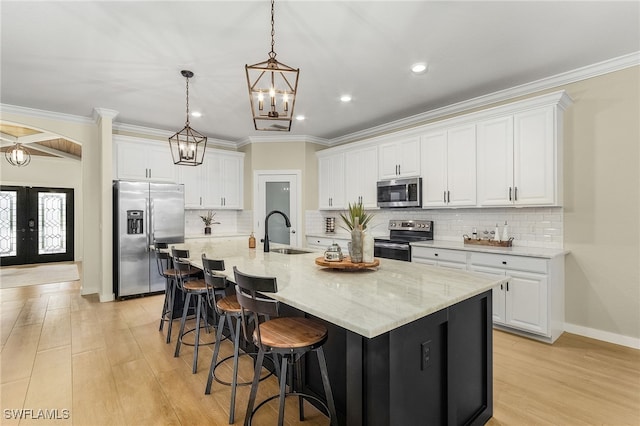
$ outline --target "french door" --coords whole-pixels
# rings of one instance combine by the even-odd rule
[[[0,264],[4,266],[51,262],[68,261],[74,261],[74,189],[54,188],[7,186],[2,185],[0,192]]]

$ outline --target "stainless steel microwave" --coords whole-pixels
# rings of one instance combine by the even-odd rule
[[[396,179],[377,182],[377,203],[378,207],[383,208],[414,207],[422,207],[422,180],[418,177],[414,178]]]

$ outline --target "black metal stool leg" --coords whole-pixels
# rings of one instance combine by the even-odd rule
[[[292,390],[302,393],[303,392],[302,381],[302,366],[301,368],[302,359],[298,359],[295,363],[295,388],[292,388]],[[304,422],[304,398],[301,396],[298,397],[299,405],[299,420]]]
[[[202,317],[201,304],[202,298],[200,294],[196,295],[197,299],[195,333],[194,351],[192,372],[194,375],[197,371],[198,352],[199,346],[200,326],[200,322]],[[206,325],[206,319],[205,322]]]
[[[176,283],[172,278],[170,281],[169,298],[169,310],[168,315],[169,315],[167,332],[166,343],[169,344],[171,340],[172,327],[173,321],[173,308],[175,299]]]
[[[255,362],[254,376],[251,388],[250,395],[246,412],[244,426],[249,426],[251,423],[251,417],[252,417],[257,393],[259,380],[264,357],[264,351],[260,348]]]
[[[282,376],[280,379],[279,409],[278,422],[278,426],[283,426],[284,422],[284,414],[286,391],[287,373],[287,369],[289,362],[288,356],[283,356],[282,366],[281,370]]]
[[[324,388],[325,392],[325,396],[329,410],[330,420],[332,426],[338,426],[337,416],[334,401],[327,370],[326,361],[322,347],[320,347],[315,350],[317,355],[321,373]]]
[[[210,394],[211,392],[212,383],[214,378],[214,372],[217,361],[222,340],[222,336],[226,315],[222,315],[221,314],[216,335],[216,340],[214,352],[210,368],[206,387],[205,394]]]
[[[191,293],[187,293],[185,299],[181,321],[180,329],[176,345],[176,349],[173,357],[177,357],[179,356],[182,340],[182,336],[184,332],[185,324],[191,296]]]
[[[241,326],[238,320],[236,324],[234,331],[232,323],[231,318],[229,320],[230,326],[232,333],[235,331],[234,336],[234,360],[233,365],[232,388],[230,408],[230,413],[229,424],[233,424],[235,420],[235,404],[237,385],[237,381],[239,358],[239,352],[240,332]]]

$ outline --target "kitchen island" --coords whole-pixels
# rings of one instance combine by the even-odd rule
[[[201,254],[205,252],[208,258],[224,259],[228,276],[233,279],[233,266],[248,274],[277,277],[278,292],[269,296],[283,302],[283,314],[310,316],[323,321],[328,328],[330,337],[325,346],[330,378],[341,425],[364,425],[483,424],[492,416],[492,344],[491,289],[506,280],[464,272],[453,271],[382,258],[378,270],[345,271],[322,268],[313,262],[320,252],[290,255],[248,248],[246,239],[189,240],[175,247],[190,249],[192,264],[201,267]],[[323,397],[322,387],[313,356],[305,366],[305,390]]]

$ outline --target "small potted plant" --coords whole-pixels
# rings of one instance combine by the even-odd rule
[[[202,215],[200,216],[203,221],[205,225],[204,232],[206,235],[211,234],[211,225],[214,224],[218,224],[221,222],[214,221],[215,214],[217,214],[210,210],[209,210],[206,215]]]
[[[351,240],[348,244],[351,262],[355,263],[368,262],[373,261],[373,245],[374,241],[372,236],[368,233],[364,233],[364,231],[374,215],[366,212],[361,202],[352,204],[349,202],[347,214],[341,213],[340,214],[345,226],[341,226],[350,232],[351,236]]]
[[[358,224],[362,225],[362,229],[365,230],[368,224],[373,217],[373,214],[366,212],[361,202],[352,204],[349,202],[348,207],[347,215],[340,213],[340,215],[343,221],[345,226],[340,226],[344,229],[350,232],[355,228],[356,224],[356,218]]]

